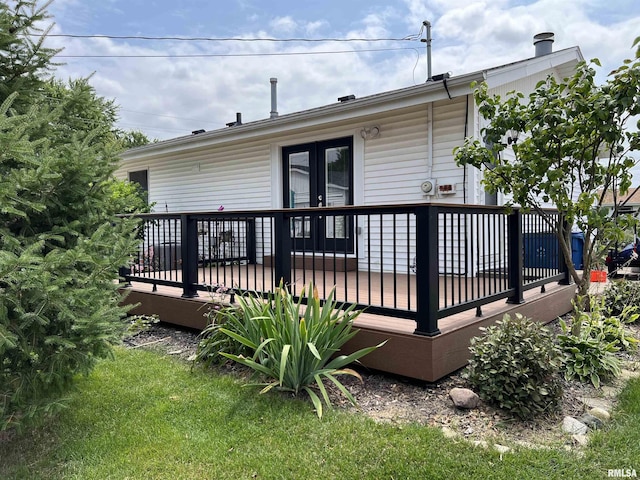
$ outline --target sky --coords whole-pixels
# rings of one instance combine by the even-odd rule
[[[501,0],[485,1],[463,0],[224,0],[55,0],[48,9],[54,23],[50,35],[98,35],[102,38],[77,38],[50,36],[45,45],[65,48],[55,59],[62,64],[54,74],[63,80],[89,77],[98,94],[119,104],[119,128],[140,130],[151,139],[166,139],[190,134],[194,129],[216,130],[235,120],[240,111],[244,123],[270,117],[270,77],[278,78],[278,111],[281,115],[334,103],[339,97],[352,94],[359,97],[423,83],[427,77],[426,49],[421,28],[425,20],[431,23],[433,74],[449,72],[454,76],[534,56],[533,35],[539,32],[555,32],[554,50],[579,45],[586,60],[598,57],[602,64],[597,79],[603,83],[608,73],[633,55],[632,42],[640,33],[640,2],[636,0]],[[184,38],[303,39],[320,41],[203,41],[120,39],[103,36],[179,37]],[[322,39],[368,39],[377,41],[326,41]]]

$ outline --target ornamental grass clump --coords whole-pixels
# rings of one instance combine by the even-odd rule
[[[512,318],[507,314],[493,326],[483,328],[483,335],[471,339],[470,350],[472,354],[465,376],[474,387],[481,398],[518,417],[525,419],[550,410],[556,406],[562,392],[558,375],[560,363],[559,352],[555,346],[551,332],[539,323],[534,322],[519,314]]]
[[[297,395],[301,390],[308,394],[319,417],[323,415],[323,401],[326,406],[332,405],[324,382],[329,380],[352,404],[356,404],[354,397],[338,379],[338,375],[350,375],[363,380],[356,371],[346,367],[384,344],[361,349],[349,355],[339,355],[334,357],[345,343],[356,335],[357,330],[353,329],[353,320],[361,313],[352,306],[345,309],[334,300],[335,288],[331,291],[323,305],[321,305],[317,289],[311,284],[302,291],[297,302],[287,288],[280,284],[279,288],[265,299],[247,294],[238,296],[240,317],[233,321],[234,326],[241,322],[250,325],[242,332],[223,326],[219,330],[252,352],[248,355],[219,352],[222,356],[242,364],[254,370],[259,377],[265,380],[258,384],[264,387],[260,393],[264,393],[274,389],[292,392]]]

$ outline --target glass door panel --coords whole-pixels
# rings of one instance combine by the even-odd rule
[[[353,204],[352,184],[353,186],[352,137],[282,148],[285,177],[285,186],[284,204],[285,208],[302,209],[312,207],[339,207]],[[354,251],[352,237],[353,223],[350,216],[311,216],[310,215],[291,218],[291,234],[296,250]]]
[[[339,147],[332,147],[324,149],[325,177],[324,193],[326,201],[326,206],[331,207],[345,206],[351,204],[351,173],[350,150],[348,146],[341,146]],[[348,238],[349,230],[347,227],[347,217],[341,216],[334,216],[327,219],[325,229],[325,237],[328,239],[343,239]]]
[[[307,208],[311,206],[310,156],[308,151],[290,153],[288,157],[289,169],[289,208]],[[292,219],[292,238],[311,238],[311,225],[308,217],[297,217]]]

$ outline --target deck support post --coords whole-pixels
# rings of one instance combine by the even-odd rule
[[[522,220],[522,215],[519,209],[516,209],[508,215],[507,225],[508,233],[508,272],[509,288],[513,289],[513,294],[507,299],[507,303],[512,304],[520,304],[524,303],[523,274],[524,265],[523,256],[524,247],[523,243]]]
[[[197,232],[197,222],[193,217],[187,214],[180,214],[181,224],[181,245],[182,263],[181,268],[182,276],[183,298],[189,298],[198,297],[197,291],[195,287],[198,279],[198,262],[197,253],[198,249]]]
[[[274,242],[275,240],[274,251],[275,255],[274,264],[275,282],[277,286],[281,280],[285,287],[291,284],[291,259],[292,243],[289,218],[281,211],[274,214]]]
[[[123,279],[125,283],[124,282],[124,287],[127,288],[133,287],[132,286],[129,276],[131,273],[131,268],[129,267],[120,267],[119,270],[119,277]]]
[[[417,298],[416,327],[414,334],[426,336],[435,336],[441,333],[438,327],[439,293],[438,230],[438,207],[433,205],[424,205],[416,208],[416,286]]]

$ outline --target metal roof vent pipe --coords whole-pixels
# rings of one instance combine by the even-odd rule
[[[533,39],[533,43],[535,47],[535,57],[538,57],[550,54],[552,53],[552,47],[554,40],[554,32],[544,32],[534,35]]]
[[[236,121],[234,122],[226,123],[227,127],[231,127],[238,126],[242,125],[241,113],[239,112],[237,113],[236,114]]]
[[[278,117],[277,104],[277,78],[270,78],[271,88],[271,107],[270,118],[272,119]]]

